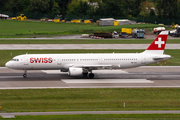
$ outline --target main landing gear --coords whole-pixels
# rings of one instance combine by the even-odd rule
[[[83,73],[83,76],[87,76],[88,75],[88,71],[87,73]]]
[[[27,76],[27,70],[24,70],[24,72],[23,77],[26,78]]]
[[[89,78],[92,78],[90,79],[94,78],[94,74],[92,73],[90,73],[89,76]]]
[[[89,73],[89,76],[88,73],[83,73],[84,78],[85,77],[90,76],[88,77],[92,79],[92,77],[93,79],[95,75],[93,73]]]

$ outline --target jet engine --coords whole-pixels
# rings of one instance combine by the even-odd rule
[[[78,76],[83,74],[83,69],[81,68],[75,68],[71,67],[70,69],[69,67],[69,73],[67,73],[71,76]]]

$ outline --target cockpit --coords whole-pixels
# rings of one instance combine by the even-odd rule
[[[17,69],[19,65],[23,64],[22,63],[21,60],[22,62],[21,57],[15,57],[13,58],[5,64],[6,67],[14,69]]]
[[[19,59],[13,59],[10,61],[19,61]]]

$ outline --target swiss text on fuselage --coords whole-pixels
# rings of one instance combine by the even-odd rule
[[[47,58],[49,57],[41,58],[37,58],[31,57],[30,59],[30,63],[52,63],[53,61],[53,59],[51,57]]]

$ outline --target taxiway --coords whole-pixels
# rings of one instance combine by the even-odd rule
[[[59,49],[57,50],[70,49],[145,49],[151,44],[0,44],[0,50],[55,50]],[[167,44],[166,47],[166,49],[180,49],[180,45],[178,44]]]
[[[28,71],[27,75],[29,76],[27,78],[23,78],[22,73],[23,75],[23,70],[14,70],[3,67],[0,68],[0,89],[36,89],[57,88],[139,88],[144,87],[142,88],[153,87],[180,87],[180,66],[144,66],[142,67],[119,70],[102,70],[94,71],[95,77],[94,79],[90,79],[87,77],[80,76],[76,77],[71,77],[66,74],[68,73],[62,73],[58,70],[54,70],[52,71],[50,70],[46,71],[42,70]]]
[[[85,114],[180,114],[180,111],[67,111],[63,112],[25,112],[9,113],[0,113],[1,116],[5,118],[10,118],[15,116],[16,115],[21,115],[19,116],[26,115],[70,115]]]

